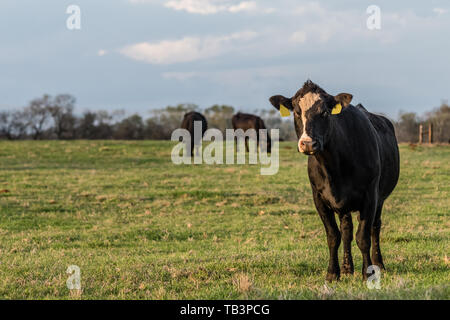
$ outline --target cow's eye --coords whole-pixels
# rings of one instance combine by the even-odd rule
[[[328,111],[323,111],[321,114],[322,117],[324,118],[328,117],[329,114]]]

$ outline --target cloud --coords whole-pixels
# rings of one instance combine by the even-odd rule
[[[215,14],[222,12],[238,13],[241,12],[254,12],[258,10],[258,5],[257,7],[256,1],[244,1],[237,3],[235,1],[223,0],[172,0],[165,3],[166,7],[179,11],[185,11],[189,13],[200,14],[204,15]]]
[[[215,14],[223,12],[234,13],[246,12],[272,13],[276,11],[274,8],[265,8],[258,6],[257,1],[221,0],[127,0],[132,4],[146,4],[151,3],[156,4],[160,4],[168,8],[178,11],[183,11],[194,14],[207,15]]]
[[[422,28],[432,28],[436,26],[436,22],[432,19],[420,16],[411,10],[407,10],[400,12],[394,12],[382,11],[381,20],[381,30],[377,31],[370,30],[366,27],[366,23],[368,16],[364,10],[350,9],[345,10],[341,9],[336,10],[322,5],[317,2],[308,2],[301,5],[294,7],[289,14],[288,21],[295,20],[298,26],[290,30],[289,42],[295,45],[303,44],[307,43],[310,48],[315,44],[319,45],[333,43],[339,46],[346,46],[353,42],[366,43],[376,41],[381,44],[392,44],[403,38],[413,29]],[[440,15],[447,11],[435,8],[434,11]]]
[[[248,1],[246,2],[242,2],[236,5],[230,6],[228,9],[229,12],[235,13],[243,11],[254,11],[257,9],[257,5],[256,2],[252,1]]]
[[[277,57],[283,57],[290,59],[299,54],[323,53],[325,49],[329,54],[355,50],[360,51],[366,51],[369,46],[389,46],[393,44],[408,43],[414,35],[439,30],[447,22],[432,16],[420,16],[410,9],[396,12],[388,11],[382,11],[382,30],[372,31],[367,28],[366,23],[368,16],[364,9],[338,9],[320,4],[316,2],[304,2],[294,7],[279,6],[275,15],[266,25],[254,25],[254,30],[258,30],[258,34],[251,32],[239,32],[229,35],[212,37],[199,35],[156,42],[142,42],[133,44],[122,49],[121,53],[129,58],[152,64],[166,65],[178,63],[185,63],[220,57],[227,57],[230,53],[244,59],[249,62],[264,58],[266,62]],[[240,4],[252,1],[240,1],[236,8],[227,10],[242,10],[246,6]],[[227,1],[206,1],[210,3],[223,5],[231,2]],[[218,12],[206,6],[204,12]],[[172,74],[172,76],[186,79],[186,75]],[[214,61],[220,63],[220,58]]]
[[[158,3],[161,1],[157,0],[128,0],[130,3],[135,4],[153,3]]]
[[[448,12],[448,10],[441,8],[433,8],[433,12],[439,15],[440,15],[444,14]]]
[[[214,37],[210,36],[204,37],[186,37],[179,40],[166,40],[156,43],[142,42],[128,46],[120,50],[120,53],[134,60],[141,61],[152,64],[170,64],[188,62],[216,57],[232,51],[238,50],[237,45],[244,44],[248,41],[257,37],[257,33],[250,31],[245,31],[223,36]]]
[[[97,53],[97,55],[101,57],[107,54],[108,52],[106,50],[100,49]]]
[[[295,75],[296,71],[295,67],[291,65],[275,65],[273,66],[245,68],[224,69],[204,71],[186,71],[164,72],[161,75],[164,79],[182,81],[190,81],[193,79],[212,81],[217,83],[241,87],[244,85],[249,86],[252,82],[256,87],[262,79],[280,79],[289,76]]]
[[[326,11],[319,3],[315,2],[309,2],[295,7],[294,9],[293,7],[292,13],[296,15],[312,15],[310,14],[322,15],[326,13]]]
[[[201,74],[197,72],[165,72],[161,74],[164,79],[174,79],[179,81],[183,81],[188,80],[192,78],[197,77]]]
[[[215,14],[226,9],[226,6],[219,6],[212,3],[208,0],[172,0],[174,1],[169,1],[164,5],[167,7],[179,11],[186,11],[190,13],[194,13],[206,15],[211,14]]]
[[[305,43],[307,39],[307,33],[304,31],[301,30],[293,32],[290,38],[290,41],[294,43]]]

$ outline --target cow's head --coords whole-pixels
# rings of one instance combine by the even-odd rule
[[[286,108],[294,112],[294,122],[297,135],[299,139],[298,144],[298,150],[303,153],[308,155],[312,155],[323,150],[324,146],[329,138],[330,127],[333,125],[332,117],[337,116],[341,111],[341,109],[347,107],[350,103],[352,99],[352,95],[347,93],[342,93],[335,96],[330,95],[309,79],[298,92],[292,98],[288,98],[278,95],[271,97],[270,101],[276,109]]]

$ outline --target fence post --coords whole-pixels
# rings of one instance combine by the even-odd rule
[[[429,124],[428,134],[429,138],[429,143],[432,144],[433,142],[433,126],[431,122]]]
[[[423,125],[421,125],[423,124],[419,125],[419,144],[422,144],[423,142]]]

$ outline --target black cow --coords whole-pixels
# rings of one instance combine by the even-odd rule
[[[187,151],[189,156],[193,155],[194,146],[199,146],[201,143],[204,134],[207,129],[207,121],[205,117],[201,114],[197,112],[191,111],[193,112],[186,113],[181,124],[181,128],[189,131],[191,137],[190,142],[190,149],[187,145],[186,148]],[[202,129],[201,136],[199,136],[195,137],[194,132],[194,122],[199,120],[202,124]]]
[[[264,122],[260,117],[253,115],[239,112],[232,117],[233,130],[242,129],[244,132],[250,129],[254,129],[256,132],[256,136],[257,146],[260,146],[260,142],[259,129],[266,129]],[[269,134],[267,131],[267,152],[270,153],[271,151],[271,139]],[[248,139],[246,136],[245,141],[246,151],[249,151],[248,143]]]
[[[361,105],[356,106],[351,105],[352,95],[344,93],[334,96],[327,93],[317,85],[308,80],[292,99],[278,95],[270,98],[270,101],[277,110],[282,105],[294,113],[295,126],[299,140],[298,147],[300,152],[309,155],[308,164],[308,173],[312,189],[315,205],[325,227],[330,255],[327,277],[328,281],[338,280],[340,276],[340,269],[338,261],[338,248],[342,239],[344,248],[342,272],[352,274],[354,270],[351,252],[351,242],[353,238],[353,228],[351,212],[359,211],[359,225],[356,234],[356,241],[363,258],[363,278],[368,279],[367,268],[373,264],[384,269],[379,240],[383,203],[396,186],[399,175],[399,153],[393,125],[384,117],[370,113]],[[340,231],[335,220],[335,212],[340,217]],[[372,257],[369,255],[372,244]]]

